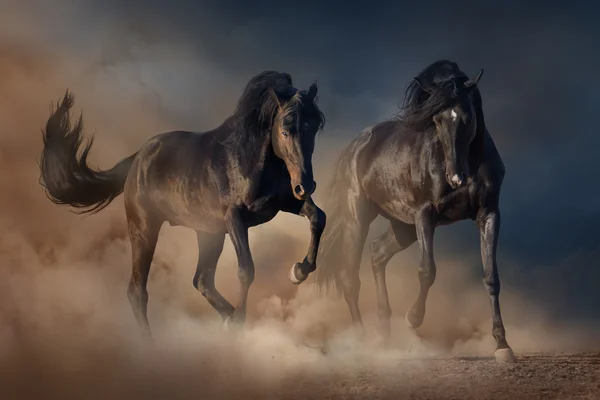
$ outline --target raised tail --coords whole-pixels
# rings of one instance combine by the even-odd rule
[[[132,165],[135,154],[124,159],[109,170],[105,171],[91,169],[87,164],[87,158],[93,142],[93,138],[84,143],[83,133],[84,129],[83,120],[81,115],[72,127],[70,117],[70,111],[74,104],[74,96],[68,90],[62,100],[58,102],[47,122],[46,128],[43,132],[43,141],[44,145],[40,160],[40,183],[44,188],[49,199],[56,204],[69,205],[78,209],[77,213],[95,213],[105,208],[123,191],[128,172]]]
[[[342,254],[344,250],[344,232],[348,225],[348,214],[347,210],[349,206],[348,190],[350,186],[351,173],[352,169],[349,164],[347,149],[337,162],[333,176],[330,181],[323,206],[324,211],[327,216],[327,224],[322,236],[317,257],[317,268],[315,272],[315,278],[314,282],[317,292],[327,291],[333,286],[336,288],[338,295],[341,294],[342,289],[339,283],[339,276],[344,266]]]

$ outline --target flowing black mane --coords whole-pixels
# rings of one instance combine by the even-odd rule
[[[277,94],[278,98],[287,103],[286,113],[298,113],[298,121],[307,121],[318,125],[319,131],[323,128],[325,121],[324,115],[316,105],[316,98],[312,101],[306,101],[308,92],[299,90],[293,86],[291,74],[272,71],[264,71],[250,79],[238,101],[237,106],[229,121],[233,126],[233,130],[224,142],[228,146],[235,150],[238,155],[242,169],[246,169],[256,162],[255,157],[265,139],[265,136],[270,134],[274,120],[278,112],[279,106],[270,93],[271,89]]]
[[[405,91],[405,96],[401,111],[399,118],[401,122],[415,129],[424,130],[430,127],[433,123],[433,116],[452,105],[464,92],[464,83],[470,78],[458,67],[457,63],[446,60],[439,60],[426,67],[422,72],[409,83]]]

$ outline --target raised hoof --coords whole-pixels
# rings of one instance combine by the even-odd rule
[[[423,317],[419,318],[418,317],[414,315],[413,309],[411,309],[406,313],[405,318],[405,320],[407,324],[410,328],[415,329],[419,328],[422,324],[423,320]]]
[[[504,349],[500,349],[496,350],[494,354],[497,363],[515,363],[517,360],[511,348],[505,348]]]
[[[300,275],[296,272],[301,270],[301,264],[299,263],[295,263],[292,267],[289,274],[289,278],[292,284],[297,285],[301,284],[303,282],[307,279],[307,276],[302,276],[300,273]]]

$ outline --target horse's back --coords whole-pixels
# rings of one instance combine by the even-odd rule
[[[180,131],[170,131],[158,134],[147,141],[142,147],[136,156],[135,165],[138,169],[143,169],[147,173],[151,173],[156,179],[165,174],[171,175],[184,172],[190,169],[197,169],[202,166],[204,160],[209,160],[214,151],[214,139],[211,135],[204,133],[200,133],[178,130]]]
[[[220,143],[212,134],[187,131],[170,131],[156,135],[145,143],[137,154],[128,177],[125,190],[125,204],[136,202],[152,208],[173,225],[184,225],[195,229],[212,230],[211,226],[218,225],[218,221],[213,221],[215,214],[214,210],[219,209],[219,192],[217,186],[218,175],[215,171],[219,169],[214,165],[220,157]]]
[[[377,156],[377,155],[393,135],[396,134],[396,125],[394,120],[387,120],[364,129],[351,141],[342,154],[338,165],[338,169],[348,170],[348,167],[355,174],[357,179],[360,179],[366,170]]]

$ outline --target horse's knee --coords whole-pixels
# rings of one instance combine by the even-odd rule
[[[201,276],[195,276],[193,280],[193,285],[197,291],[198,290],[203,296],[203,297],[207,298],[208,294],[208,290],[206,286],[204,281]]]
[[[376,239],[371,243],[370,247],[371,257],[371,261],[372,267],[375,272],[379,270],[386,265],[387,261],[387,252],[385,251],[385,247],[381,240]]]
[[[491,277],[484,277],[482,281],[484,286],[488,292],[491,296],[495,296],[499,295],[500,289],[500,282],[497,278]]]
[[[193,278],[192,283],[195,289],[199,291],[201,291],[200,274],[196,273]]]

